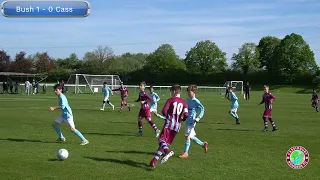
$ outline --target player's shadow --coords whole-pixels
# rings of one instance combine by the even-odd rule
[[[216,130],[225,131],[242,131],[245,132],[252,131],[254,130],[242,129],[228,129],[230,128],[223,129],[219,128]]]
[[[60,161],[59,160],[55,158],[56,159],[52,158],[47,160],[52,162],[56,161]]]
[[[146,170],[150,169],[148,167],[148,164],[134,161],[132,160],[122,160],[107,158],[91,157],[85,157],[85,158],[100,162],[108,162],[118,164],[125,165],[137,168],[141,168]]]
[[[117,153],[132,154],[138,154],[151,155],[155,155],[155,153],[151,152],[138,151],[132,150],[130,151],[107,151],[105,152],[112,153]]]
[[[30,139],[24,139],[10,138],[0,138],[0,141],[4,141],[19,142],[29,142],[44,143],[57,143],[55,142],[50,142],[38,140]]]
[[[128,134],[124,133],[120,134],[121,133],[98,133],[90,132],[86,132],[82,134],[92,135],[96,135],[107,136],[130,136],[128,137],[133,136],[137,136],[133,134]]]

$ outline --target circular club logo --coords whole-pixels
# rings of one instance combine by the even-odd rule
[[[307,150],[304,147],[300,146],[293,146],[287,151],[286,156],[286,161],[289,166],[294,169],[301,169],[307,166],[307,165],[309,161],[309,154]]]

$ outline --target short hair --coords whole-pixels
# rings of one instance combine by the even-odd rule
[[[108,82],[103,82],[103,85],[106,85],[107,83]]]
[[[316,88],[314,88],[313,91],[316,91]]]
[[[54,86],[54,90],[58,89],[61,90],[62,88],[63,87],[59,84],[57,84]]]
[[[268,85],[264,85],[264,88],[269,88],[269,86]]]
[[[150,84],[149,89],[152,89],[154,87],[151,85]]]
[[[123,83],[124,82],[120,81],[120,85],[123,85]]]
[[[141,81],[140,84],[141,85],[142,85],[146,86],[146,82],[145,81]]]
[[[171,88],[171,91],[176,91],[180,93],[181,91],[181,86],[177,84],[175,86],[174,84]]]
[[[191,91],[195,93],[197,92],[197,85],[191,84],[193,85],[189,85],[187,89],[188,92]]]
[[[229,89],[228,90],[232,89],[231,90],[235,89],[231,86],[227,88]]]

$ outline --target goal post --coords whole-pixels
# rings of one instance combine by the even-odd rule
[[[225,92],[227,87],[231,87],[229,86],[233,87],[235,92],[240,92],[241,94],[245,93],[243,91],[243,81],[226,81],[223,87],[225,87],[225,88],[221,90],[224,91],[220,93],[224,94]]]
[[[109,87],[114,88],[115,86],[119,86],[121,81],[120,77],[117,75],[101,75],[81,74],[71,74],[66,84],[67,86],[70,85],[74,85],[74,92],[77,93],[85,93],[88,91],[87,90],[91,93],[96,93],[100,92],[104,82],[106,82]]]

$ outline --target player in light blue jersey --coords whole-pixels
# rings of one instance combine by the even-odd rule
[[[235,118],[236,122],[236,124],[240,124],[240,120],[238,114],[237,115],[237,110],[239,106],[238,101],[238,99],[236,95],[233,91],[233,87],[229,87],[228,90],[229,94],[228,98],[232,103],[231,108],[229,112],[230,115]]]
[[[160,99],[160,98],[157,93],[154,92],[154,90],[153,86],[150,86],[149,88],[150,92],[150,96],[152,99],[150,107],[150,111],[152,114],[152,112],[158,117],[165,120],[166,118],[163,116],[157,113],[157,103]]]
[[[187,102],[188,106],[188,112],[189,116],[186,121],[186,133],[185,135],[186,139],[184,153],[178,157],[181,158],[188,158],[188,153],[190,146],[191,145],[190,140],[192,140],[201,146],[205,151],[206,154],[208,150],[208,143],[202,141],[196,137],[195,127],[197,122],[199,122],[202,117],[203,117],[204,113],[204,107],[200,102],[195,96],[197,90],[197,86],[195,85],[191,85],[187,88],[188,94]],[[200,111],[200,112],[197,116],[198,111]]]
[[[114,111],[114,106],[109,100],[110,93],[112,95],[113,95],[112,90],[108,87],[106,82],[104,82],[103,85],[102,92],[104,96],[103,105],[102,103],[102,108],[99,110],[103,111],[104,111],[104,110],[106,103],[107,102],[112,108]]]
[[[81,133],[81,132],[76,129],[75,130],[75,126],[73,118],[73,114],[70,106],[66,97],[62,92],[62,88],[61,85],[58,84],[54,86],[55,93],[58,97],[59,105],[59,107],[50,107],[49,110],[52,111],[56,110],[57,109],[61,109],[62,113],[62,115],[57,118],[53,123],[52,125],[59,137],[57,140],[57,142],[65,142],[66,140],[61,131],[59,127],[59,124],[66,122],[70,127],[72,132],[74,132],[81,140],[81,144],[79,145],[85,145],[89,143],[89,142]]]

